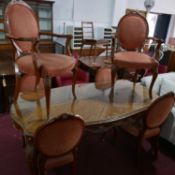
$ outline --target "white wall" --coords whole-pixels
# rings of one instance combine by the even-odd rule
[[[114,3],[113,11],[112,26],[117,26],[118,23],[120,19],[125,13],[126,8],[127,4],[127,0],[115,0]]]
[[[79,26],[81,21],[83,20],[87,20],[94,21],[95,25],[98,26],[117,26],[119,20],[125,13],[126,8],[136,9],[141,10],[145,10],[144,4],[144,0],[55,0],[54,6],[53,11],[54,9],[54,31],[57,32],[64,33],[65,31],[66,26],[70,25],[74,25]],[[154,12],[162,13],[175,14],[175,0],[155,0],[155,5],[151,11]]]
[[[113,18],[114,4],[116,0],[55,0],[53,11],[54,21],[54,31],[62,33],[64,32],[64,28],[69,25],[74,25],[79,26],[83,20],[86,21],[94,21],[95,25],[98,26],[111,26],[112,24]]]
[[[169,39],[169,37],[175,37],[175,16],[174,18],[175,12],[175,0],[155,0],[155,4],[153,8],[152,7],[151,12],[162,13],[168,14],[172,14],[173,16],[172,15],[170,23],[169,27],[166,41],[170,40]],[[144,0],[127,0],[127,8],[142,10],[145,10],[144,4]]]
[[[155,5],[151,11],[153,12],[162,13],[171,14],[175,14],[175,0],[155,0]],[[144,5],[144,0],[127,0],[127,8],[142,10],[145,10]]]

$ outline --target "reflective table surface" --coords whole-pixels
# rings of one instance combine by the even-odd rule
[[[11,108],[11,116],[14,121],[21,127],[25,134],[29,135],[33,135],[38,127],[52,119],[57,117],[63,113],[77,114],[81,116],[85,122],[86,126],[101,125],[109,123],[117,122],[134,115],[145,110],[148,106],[157,96],[153,94],[153,100],[149,99],[149,94],[147,89],[139,84],[133,85],[133,83],[126,80],[117,80],[115,86],[115,90],[114,99],[112,103],[109,99],[110,88],[103,91],[95,88],[95,83],[81,84],[77,84],[76,89],[77,99],[73,101],[71,86],[60,87],[58,88],[52,89],[51,96],[51,106],[50,117],[51,118],[47,119],[45,107],[45,99],[44,97],[37,101],[27,101],[19,97],[17,104],[13,104]]]

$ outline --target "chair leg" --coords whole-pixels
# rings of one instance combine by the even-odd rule
[[[111,89],[109,97],[110,98],[110,102],[113,102],[114,94],[114,88],[115,82],[116,70],[116,66],[114,65],[112,65],[111,70]]]
[[[159,159],[158,158],[159,144],[159,136],[156,136],[154,139],[154,155],[155,159]]]
[[[142,139],[140,138],[138,138],[137,144],[137,148],[136,148],[137,150],[136,163],[138,167],[140,165],[141,157],[141,153],[142,143]]]
[[[84,44],[82,43],[80,50],[80,56],[81,58],[82,54]]]
[[[156,136],[150,139],[151,149],[152,155],[153,153],[153,157],[156,161],[158,157],[159,143],[159,135]]]
[[[152,90],[156,79],[158,74],[157,71],[157,69],[153,69],[152,71],[153,75],[151,83],[149,89],[149,96],[151,100],[152,98]]]
[[[77,152],[77,148],[75,148],[75,150],[73,152],[74,155],[74,159],[72,163],[71,164],[71,175],[76,175],[77,173],[77,156],[78,158]]]
[[[91,44],[89,55],[90,56],[92,56],[93,44]]]
[[[78,66],[78,60],[73,70],[73,74],[72,85],[72,92],[74,99],[74,101],[77,97],[76,98],[75,87],[77,78]]]
[[[106,45],[106,60],[108,57],[108,45]]]
[[[47,172],[44,167],[44,162],[43,158],[39,155],[38,157],[37,155],[37,175],[47,175]]]
[[[71,165],[71,173],[69,174],[76,175],[77,174],[76,169],[76,162],[74,161]]]
[[[16,78],[15,89],[13,101],[16,102],[17,101],[20,89],[21,79],[21,75],[16,75]]]
[[[50,93],[51,89],[51,77],[50,77],[46,75],[43,79],[44,83],[45,94],[46,98],[46,112],[47,118],[49,118],[50,112],[50,95],[51,91]]]
[[[96,49],[96,44],[94,44],[94,49],[93,47],[94,51],[94,56],[97,56]]]
[[[34,91],[38,92],[37,91],[38,85],[40,80],[40,76],[36,76],[35,86],[34,87]]]
[[[134,77],[133,75],[132,80],[134,83],[135,84],[136,84],[138,75],[138,71],[137,69],[134,73]]]

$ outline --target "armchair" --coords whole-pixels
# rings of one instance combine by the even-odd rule
[[[20,89],[21,79],[24,75],[36,76],[36,79],[34,83],[36,95],[33,99],[38,98],[37,92],[37,88],[41,77],[42,79],[43,77],[45,95],[46,97],[46,107],[47,115],[49,118],[50,102],[51,78],[56,76],[70,71],[75,68],[76,63],[75,59],[71,55],[70,50],[69,43],[72,37],[71,35],[59,35],[59,34],[44,32],[46,33],[40,32],[40,31],[37,17],[31,7],[23,1],[12,0],[7,6],[5,12],[5,20],[7,31],[7,36],[11,41],[16,51],[15,57],[16,71],[16,82],[14,98],[14,103],[18,102],[17,101]],[[40,39],[40,35],[44,35],[49,35],[55,37],[64,37],[66,40],[66,55],[61,54],[45,53],[39,53],[38,47]],[[73,83],[72,90],[73,94],[75,95],[74,91],[74,87],[75,83]],[[75,78],[73,81],[75,82]]]
[[[144,53],[143,50],[143,46],[146,41],[148,38],[148,24],[145,18],[136,12],[130,12],[122,17],[118,25],[117,30],[113,38],[112,45],[112,76],[111,74],[112,80],[112,86],[110,95],[112,99],[113,98],[114,90],[115,76],[117,72],[122,69],[128,70],[133,72],[133,76],[132,78],[135,84],[138,74],[141,70],[145,70],[150,69],[153,75],[152,82],[150,86],[149,91],[150,98],[152,98],[152,89],[157,76],[158,63],[159,59],[159,52],[161,44],[161,40],[155,38],[151,38],[157,43],[156,46],[155,51],[153,55],[149,55]],[[116,50],[116,39],[117,41],[117,53]]]

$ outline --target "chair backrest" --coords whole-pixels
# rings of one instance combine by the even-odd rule
[[[93,22],[87,21],[82,21],[81,24],[83,32],[83,39],[94,39],[94,27]]]
[[[67,114],[62,114],[61,116],[53,121],[42,126],[37,130],[34,138],[34,142],[37,149],[42,155],[49,157],[59,156],[69,152],[73,150],[76,147],[80,140],[83,134],[84,128],[84,123],[82,119],[80,117]]]
[[[175,96],[173,92],[170,92],[166,94],[162,96],[161,96],[152,103],[149,108],[146,115],[145,122],[147,128],[153,128],[161,126],[168,116],[174,104],[175,100]]]
[[[39,26],[38,21],[36,15],[29,5],[22,1],[20,1],[12,0],[7,6],[5,12],[5,18],[6,28],[9,35],[16,38],[36,38],[36,40],[39,36]],[[13,39],[13,43],[16,48],[18,51],[23,52],[30,52],[32,48],[32,43],[30,42],[18,41],[14,41]]]
[[[116,36],[121,47],[127,50],[135,50],[141,48],[144,42],[148,35],[148,24],[146,18],[140,15],[139,13],[135,12],[131,12],[123,16],[119,22],[116,33]]]

